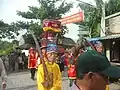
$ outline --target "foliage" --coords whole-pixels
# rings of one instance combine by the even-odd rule
[[[14,38],[13,32],[12,34],[13,29],[11,29],[12,25],[10,26],[9,24],[5,23],[1,20],[0,23],[0,39],[7,37],[10,38]]]
[[[79,25],[81,26],[79,27],[83,26],[81,27],[85,27],[81,30],[85,30],[90,32],[88,36],[91,37],[98,37],[100,34],[100,29],[101,17],[102,9],[101,8],[103,3],[102,0],[95,0],[96,4],[96,6],[94,6],[81,2],[81,4],[80,2],[78,6],[83,10],[84,10],[85,19],[84,22],[80,23],[76,23]]]
[[[96,6],[95,6],[88,4],[87,4],[83,2],[79,3],[79,6],[84,10],[85,14],[85,21],[81,23],[79,23],[79,25],[85,27],[79,30],[86,30],[90,32],[89,35],[90,33],[91,37],[98,37],[100,34],[101,25],[100,27],[102,13],[102,9],[103,1],[101,0],[94,0],[96,4]],[[106,16],[119,12],[120,12],[120,0],[110,0],[107,2],[105,2],[105,12]],[[78,1],[80,0],[76,0]]]
[[[2,38],[15,39],[17,35],[18,36],[19,35],[20,27],[18,27],[18,23],[11,22],[13,23],[9,24],[5,23],[2,21],[0,21],[0,36],[1,40]]]
[[[19,27],[21,29],[26,29],[27,30],[27,34],[31,34],[29,32],[29,30],[32,30],[36,36],[38,36],[42,33],[42,29],[41,24],[40,26],[38,22],[32,22],[34,21],[29,22],[19,21],[17,23],[16,21],[17,27]]]
[[[36,19],[40,20],[41,23],[36,22],[38,23],[36,23],[32,21],[30,23],[26,23],[22,22],[18,24],[21,24],[21,26],[23,25],[22,29],[23,28],[28,30],[33,30],[34,33],[38,38],[42,32],[42,21],[45,19],[57,19],[61,18],[62,14],[64,14],[69,11],[72,6],[72,3],[66,3],[65,0],[64,1],[58,0],[46,0],[48,1],[44,0],[38,0],[38,1],[40,5],[40,7],[30,6],[29,7],[29,11],[26,12],[18,11],[17,12],[18,15],[24,17],[22,18],[31,19]],[[68,31],[64,25],[63,30],[63,32],[59,35],[63,35]],[[28,26],[27,27],[27,28],[24,27]]]
[[[40,5],[39,7],[33,6],[29,6],[29,10],[25,12],[19,11],[17,11],[17,15],[22,16],[24,18],[32,20],[29,22],[20,21],[11,23],[10,25],[6,23],[5,23],[2,21],[0,21],[0,38],[6,38],[6,37],[10,39],[13,38],[11,39],[15,39],[16,36],[19,35],[19,31],[22,29],[24,29],[28,30],[28,34],[29,34],[29,30],[33,30],[34,34],[38,37],[42,32],[42,22],[43,20],[48,18],[49,19],[57,19],[61,18],[62,14],[64,14],[69,11],[72,6],[72,3],[66,3],[65,0],[64,1],[58,0],[38,0],[38,2]],[[41,21],[41,23],[35,22],[33,21],[36,19],[40,21]]]
[[[34,46],[35,44],[34,40],[31,34],[26,34],[28,35],[23,35],[25,42]]]
[[[72,6],[72,4],[70,3],[66,3],[65,0],[64,1],[58,0],[38,0],[38,1],[40,5],[40,7],[29,6],[29,11],[25,12],[17,11],[17,14],[25,18],[30,19],[40,19],[41,21],[41,22],[45,19],[52,19],[61,18],[62,14],[64,14],[69,11]],[[59,2],[59,6],[58,4]]]
[[[106,16],[119,12],[120,12],[120,0],[109,0],[109,2],[107,2],[105,8],[106,6],[105,10],[106,12]]]
[[[16,33],[17,34],[18,32],[17,30],[18,30],[18,27],[17,28],[15,23],[11,23],[10,25],[6,23],[3,22],[3,21],[0,21],[0,37],[2,39],[2,38],[6,38],[7,37],[8,39],[14,39],[15,38],[15,34],[14,33]],[[0,40],[0,55],[6,55],[6,54],[9,54],[14,49],[13,47],[18,45],[18,41],[17,40],[13,40],[13,42],[11,43],[6,41],[2,41]],[[15,32],[13,33],[13,32]]]
[[[0,55],[6,55],[10,53],[13,49],[13,44],[9,42],[5,41],[0,41]]]

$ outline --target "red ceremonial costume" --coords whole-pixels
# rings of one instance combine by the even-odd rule
[[[38,56],[36,52],[35,52],[33,48],[30,48],[29,52],[28,63],[28,68],[37,68],[37,62]]]

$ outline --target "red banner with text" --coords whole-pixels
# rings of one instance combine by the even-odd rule
[[[80,22],[84,20],[84,13],[81,9],[81,11],[77,13],[70,16],[68,16],[58,20],[59,21],[60,21],[62,25],[65,24],[73,23]]]

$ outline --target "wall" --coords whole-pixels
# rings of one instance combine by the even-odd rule
[[[120,33],[120,16],[118,16],[108,19],[108,29],[109,27],[108,32],[112,34]]]

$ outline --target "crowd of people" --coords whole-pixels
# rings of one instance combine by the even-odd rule
[[[1,58],[3,61],[5,68],[8,73],[12,72],[16,72],[24,69],[27,69],[27,61],[28,63],[27,59],[27,55],[26,57],[25,53],[20,53],[12,52],[8,55],[2,55]]]
[[[120,70],[118,67],[112,66],[103,52],[103,47],[102,43],[98,41],[99,42],[94,43],[94,50],[85,50],[87,49],[83,46],[81,46],[79,40],[76,45],[70,49],[69,50],[65,50],[65,52],[61,54],[61,53],[58,52],[58,48],[56,44],[52,43],[46,45],[48,46],[42,46],[40,47],[41,51],[41,53],[43,57],[41,59],[40,55],[36,49],[32,48],[30,48],[28,58],[28,60],[24,61],[23,58],[26,59],[24,55],[22,54],[15,55],[15,53],[11,53],[11,56],[15,56],[9,60],[10,66],[11,64],[10,69],[15,70],[15,64],[17,61],[18,69],[28,68],[31,72],[31,79],[35,80],[35,74],[37,70],[37,82],[38,90],[61,90],[62,88],[62,74],[66,69],[68,73],[69,82],[70,81],[69,85],[71,88],[71,90],[109,90],[108,83],[109,77],[120,78]],[[0,61],[0,72],[2,79],[1,84],[2,82],[2,87],[5,88],[6,86],[6,79],[7,81],[4,63],[2,59],[4,59],[5,58],[1,58]],[[12,62],[10,61],[11,59],[12,61]]]
[[[109,77],[119,78],[120,76],[120,69],[112,66],[103,52],[103,46],[101,42],[97,41],[98,42],[94,43],[94,50],[89,50],[87,51],[84,46],[81,47],[79,43],[81,42],[78,42],[75,46],[68,50],[64,50],[66,51],[62,54],[59,54],[57,50],[57,46],[53,45],[54,44],[49,45],[49,44],[45,47],[41,47],[42,54],[44,58],[43,59],[43,60],[39,59],[37,60],[40,60],[38,64],[37,65],[37,78],[38,90],[61,90],[62,85],[61,84],[62,80],[61,77],[62,71],[63,73],[66,69],[68,73],[68,77],[70,81],[69,87],[70,85],[71,89],[72,90],[109,90],[108,81]],[[44,59],[44,61],[46,66],[41,62],[43,61]],[[114,72],[118,74],[113,74]],[[48,69],[46,71],[45,67],[46,68]]]

